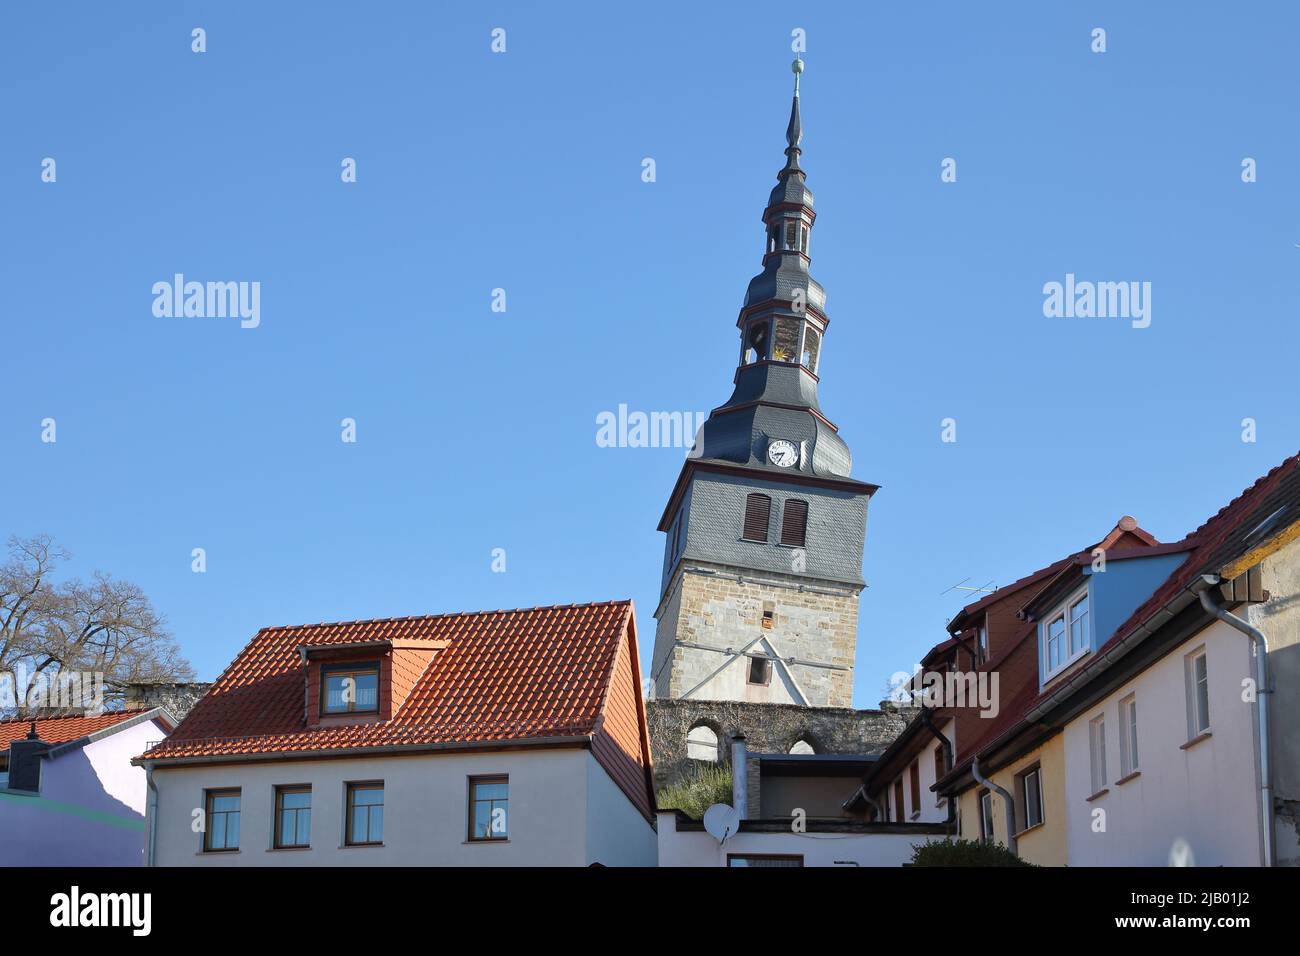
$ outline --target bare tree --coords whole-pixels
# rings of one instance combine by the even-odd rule
[[[73,674],[103,673],[105,704],[121,701],[127,684],[139,681],[192,681],[194,673],[146,595],[138,586],[97,571],[88,583],[75,578],[56,583],[52,578],[56,569],[71,557],[44,534],[31,538],[9,538],[9,562],[0,567],[0,679],[13,681],[13,695],[20,709],[29,702],[33,686]]]

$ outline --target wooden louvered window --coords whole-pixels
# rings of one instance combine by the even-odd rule
[[[788,500],[784,503],[781,527],[781,544],[796,547],[804,547],[805,543],[808,506],[806,502],[801,500]]]
[[[746,540],[758,542],[767,542],[771,504],[771,500],[768,496],[760,494],[749,494],[746,499],[746,505],[742,538]]]

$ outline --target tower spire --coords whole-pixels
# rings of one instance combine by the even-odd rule
[[[802,138],[802,130],[799,103],[799,85],[800,77],[804,69],[804,64],[801,58],[796,58],[790,66],[795,77],[793,99],[790,120],[787,128],[786,137],[788,146],[792,148],[798,148]]]

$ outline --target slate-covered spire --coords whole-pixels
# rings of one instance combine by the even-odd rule
[[[785,162],[762,215],[766,238],[762,272],[750,280],[737,322],[742,340],[733,396],[715,411],[703,429],[702,456],[769,470],[795,470],[811,476],[847,478],[852,464],[849,450],[819,406],[817,395],[823,339],[827,326],[824,289],[810,275],[809,239],[816,215],[800,159],[803,134],[799,82],[805,64],[797,58],[792,65],[795,87],[786,134]],[[772,441],[796,442],[800,450],[797,465],[775,466],[767,450]]]

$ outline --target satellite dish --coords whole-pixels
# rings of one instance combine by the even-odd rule
[[[711,806],[705,811],[703,818],[703,824],[706,831],[721,843],[738,831],[741,820],[741,815],[739,809],[727,804],[719,803]]]

